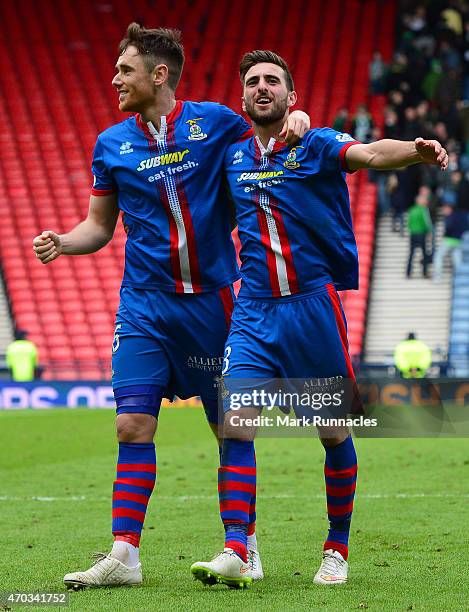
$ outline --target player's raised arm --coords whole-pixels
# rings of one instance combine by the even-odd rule
[[[102,248],[109,242],[113,235],[117,221],[119,212],[116,193],[102,196],[91,195],[89,209],[87,218],[68,233],[60,235],[50,230],[44,231],[33,240],[33,248],[38,259],[44,264],[50,263],[62,254],[71,255],[80,255],[92,253]]]
[[[385,170],[405,167],[418,163],[426,163],[434,165],[439,165],[441,170],[446,170],[448,163],[448,155],[442,144],[435,140],[426,140],[418,138],[414,141],[403,141],[388,139],[384,139],[368,144],[356,144],[348,148],[345,155],[348,168],[353,171],[362,168],[372,168],[378,170]]]

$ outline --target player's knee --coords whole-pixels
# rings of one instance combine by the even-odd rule
[[[156,426],[163,394],[163,387],[156,385],[131,385],[133,386],[122,387],[114,390],[114,394],[117,408],[117,417],[116,424],[118,441],[126,443],[147,443],[152,441],[156,430]]]
[[[318,430],[322,445],[326,448],[330,447],[334,447],[342,443],[350,434],[350,433],[347,427],[321,427],[323,428],[318,428]]]
[[[116,429],[118,441],[124,443],[147,443],[152,442],[156,431],[157,423],[156,419],[154,417],[147,414],[131,413],[125,413],[118,416],[116,422]]]
[[[250,408],[236,411],[230,410],[225,414],[223,426],[223,437],[243,441],[254,441],[257,431],[258,424],[256,420],[259,416],[259,411],[256,409],[248,409]]]

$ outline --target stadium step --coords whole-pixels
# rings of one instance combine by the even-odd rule
[[[382,362],[392,364],[395,346],[411,332],[416,333],[417,337],[429,345],[438,360],[445,358],[448,348],[450,308],[451,302],[451,281],[452,277],[449,262],[446,263],[443,279],[439,284],[421,277],[420,251],[414,256],[413,269],[413,277],[409,279],[405,277],[409,248],[409,239],[406,233],[402,236],[391,229],[391,216],[387,214],[381,217],[377,228],[376,251],[372,280],[367,331],[365,342],[365,363]],[[436,227],[436,247],[441,239],[442,229],[442,222],[437,222]]]

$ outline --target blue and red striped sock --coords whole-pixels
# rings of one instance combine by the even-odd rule
[[[249,516],[249,522],[247,534],[249,536],[255,536],[256,528],[256,495],[252,495],[250,503]],[[223,446],[219,446],[219,450],[220,466],[221,464]],[[256,458],[254,453],[254,465],[256,465]]]
[[[256,493],[256,468],[254,448],[254,442],[225,439],[223,443],[223,448],[218,480],[218,485],[221,517],[225,528],[225,546],[234,550],[243,561],[247,562],[247,537],[250,520],[250,514],[252,506],[252,500]]]
[[[350,435],[346,440],[334,447],[326,447],[325,476],[327,503],[327,509],[330,526],[328,536],[323,546],[323,550],[332,549],[338,551],[346,560],[348,556],[348,543],[353,507],[357,474],[357,459],[353,441]]]
[[[117,465],[117,474],[113,489],[112,518],[112,531],[116,540],[126,541],[134,546],[138,547],[147,508],[156,480],[156,458],[155,445],[151,443],[142,444],[136,443],[119,443],[119,449]]]
[[[249,536],[255,536],[256,526],[256,493],[254,493],[251,498],[250,506],[249,511],[249,522],[247,534]],[[254,466],[256,466],[256,456],[254,450]],[[257,470],[256,472],[256,486],[257,484]]]

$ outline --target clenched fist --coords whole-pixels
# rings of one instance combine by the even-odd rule
[[[34,238],[33,243],[33,249],[38,259],[44,264],[46,264],[56,259],[62,252],[62,246],[60,236],[53,231],[47,230],[49,231],[43,231],[42,234]]]

